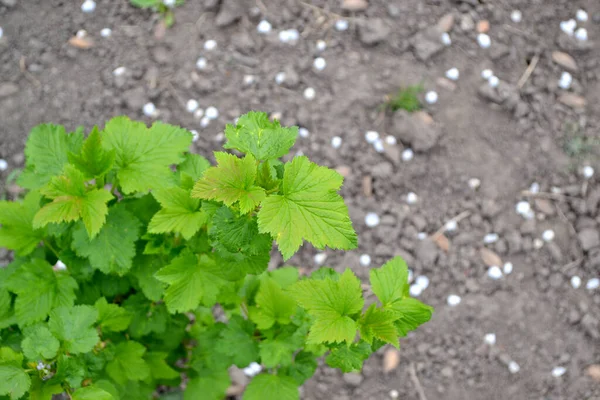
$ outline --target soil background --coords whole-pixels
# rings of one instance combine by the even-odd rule
[[[346,253],[327,251],[326,265],[351,268],[364,280],[370,268],[359,265],[360,254],[371,254],[374,266],[397,254],[404,257],[415,274],[428,276],[430,284],[419,297],[437,309],[431,321],[401,341],[399,364],[384,373],[382,361],[387,347],[371,357],[361,374],[343,374],[324,367],[302,387],[302,399],[388,399],[395,389],[403,400],[524,399],[600,399],[600,378],[588,368],[600,362],[600,289],[585,290],[586,281],[600,276],[599,206],[600,202],[598,143],[600,130],[600,2],[592,0],[370,0],[365,11],[343,11],[341,1],[251,0],[189,0],[175,11],[176,25],[164,31],[153,12],[133,8],[125,0],[98,0],[95,13],[83,14],[78,0],[0,0],[0,155],[10,167],[0,174],[2,197],[14,198],[19,190],[7,178],[24,164],[23,148],[30,128],[44,122],[63,124],[70,130],[82,125],[88,129],[120,114],[151,122],[141,111],[145,103],[154,102],[162,120],[200,132],[194,150],[208,157],[221,146],[224,125],[248,110],[262,110],[279,117],[284,125],[298,125],[311,131],[307,138],[299,138],[295,147],[316,162],[337,169],[347,177],[342,191],[359,235],[359,250]],[[424,106],[429,116],[382,112],[380,106],[398,88],[419,83],[440,95],[437,104]],[[588,41],[582,43],[560,32],[559,22],[573,18],[580,7],[588,11]],[[480,250],[484,246],[515,268],[500,280],[490,280]],[[188,99],[197,99],[201,107],[216,106],[221,116],[206,127],[184,108]],[[572,55],[573,85],[568,92],[556,86],[564,67],[552,60],[555,50]],[[368,129],[396,137],[399,142],[379,154],[363,137]],[[447,237],[449,246],[436,244],[432,237],[452,217],[468,214]],[[310,271],[316,250],[306,245],[290,262]],[[488,20],[492,47],[482,50],[477,43],[477,22]],[[75,48],[67,42],[83,28],[94,45],[88,49]],[[531,221],[515,213],[516,202],[529,199],[537,216]],[[441,46],[427,36],[440,27],[449,31],[453,45]],[[296,44],[280,43],[278,31],[295,28],[302,34]],[[489,67],[502,83],[492,92],[479,74]],[[372,229],[363,223],[367,212],[377,212],[382,222]],[[255,29],[261,18],[269,20],[274,30],[266,36]],[[414,160],[403,162],[399,156],[404,146],[416,148]],[[579,172],[582,165],[591,165],[599,173],[586,181]],[[457,83],[442,78],[452,66],[461,72]],[[321,55],[328,64],[322,72],[313,69],[313,59]],[[350,22],[347,31],[335,30],[334,22],[342,16]],[[543,231],[550,229],[555,233],[554,241],[539,244]],[[462,303],[453,307],[445,302],[449,294],[461,295]],[[514,24],[509,17],[514,9],[522,11],[523,21]],[[496,243],[484,244],[483,237],[490,232],[500,235]],[[492,346],[483,343],[485,334],[495,333],[498,341]],[[316,97],[309,101],[302,95],[306,87],[315,88]],[[582,288],[572,288],[570,278],[576,275],[583,279]],[[567,369],[558,379],[550,374],[556,365]],[[208,39],[217,41],[217,48],[207,52],[203,46]],[[416,205],[405,202],[409,191],[419,195]],[[524,195],[533,183],[539,184],[540,194]],[[335,135],[344,140],[338,150],[329,144]],[[208,60],[205,70],[195,68],[200,55]],[[283,70],[287,79],[279,86],[274,77]],[[467,185],[472,177],[482,182],[476,190]],[[516,374],[508,370],[510,360],[521,366]],[[533,63],[531,73],[519,88],[518,82]],[[99,31],[111,27],[112,36],[103,39]],[[325,40],[327,49],[317,51],[316,40]],[[112,74],[117,67],[126,67],[122,76]],[[282,264],[276,255],[272,265]],[[420,231],[430,236],[420,240]]]

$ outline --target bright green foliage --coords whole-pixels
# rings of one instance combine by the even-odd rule
[[[253,155],[255,159],[263,161],[266,160],[277,159],[286,155],[294,144],[298,134],[298,127],[289,128],[281,127],[279,121],[270,121],[266,113],[262,112],[250,112],[239,118],[236,125],[228,124],[225,130],[225,134],[228,141],[223,147],[227,149],[235,149],[241,152]]]
[[[245,214],[255,209],[266,196],[264,189],[255,185],[256,171],[256,159],[251,155],[247,155],[242,160],[234,155],[216,151],[215,155],[218,165],[217,167],[212,167],[205,171],[201,179],[197,182],[192,191],[192,196],[197,198],[220,201],[226,205],[231,206],[235,203],[239,204],[240,213]]]
[[[173,12],[172,8],[164,4],[163,0],[130,0],[130,2],[133,6],[141,8],[150,8],[160,13],[163,21],[166,27],[172,26],[175,21]],[[185,0],[176,0],[174,5],[179,6],[183,4]]]
[[[115,154],[114,150],[107,151],[102,148],[102,137],[100,132],[95,125],[88,137],[85,141],[79,153],[70,152],[68,156],[69,162],[84,174],[85,178],[90,179],[102,176],[109,172],[114,164]]]
[[[271,195],[262,203],[262,207],[258,215],[258,222],[260,231],[270,233],[275,239],[285,259],[289,259],[298,249],[305,239],[316,247],[321,249],[327,246],[339,249],[354,249],[357,245],[357,238],[348,215],[347,208],[341,196],[337,194],[343,182],[343,177],[338,173],[325,167],[321,167],[309,161],[305,156],[295,158],[290,162],[285,164],[282,192],[277,195]]]
[[[114,150],[116,155],[115,162],[118,181],[124,194],[128,194],[172,186],[172,175],[168,166],[181,162],[183,153],[188,150],[192,140],[191,133],[181,128],[157,122],[153,124],[151,128],[147,128],[143,123],[130,120],[126,117],[117,117],[108,122],[105,127],[103,137],[103,147],[109,151]]]
[[[243,400],[299,400],[299,392],[296,384],[292,378],[284,376],[266,374],[262,374],[255,377],[248,386],[243,396]]]
[[[24,331],[25,337],[21,344],[24,355],[30,360],[35,361],[45,359],[51,359],[55,357],[59,349],[60,343],[52,334],[48,328],[44,325],[40,324]]]
[[[297,302],[309,312],[315,319],[309,334],[307,343],[313,344],[343,342],[352,343],[357,331],[356,315],[360,313],[364,304],[360,282],[350,270],[346,270],[337,282],[331,279],[320,280],[310,279],[301,281],[294,285],[290,290]]]
[[[98,333],[92,326],[96,321],[98,317],[98,312],[93,307],[84,305],[70,307],[62,306],[55,309],[51,312],[48,324],[50,330],[61,342],[61,346],[71,354],[85,353],[91,351],[95,346],[99,340]]]
[[[41,195],[36,191],[32,191],[26,195],[24,201],[20,202],[16,202],[0,201],[0,240],[0,247],[5,247],[15,251],[17,255],[25,256],[31,253],[38,245],[44,237],[45,232],[41,229],[33,229],[33,220],[35,215],[40,208]]]
[[[83,173],[68,164],[62,175],[52,178],[49,184],[41,189],[42,194],[53,201],[40,209],[35,216],[33,222],[33,227],[37,229],[43,227],[52,222],[56,223],[76,221],[82,219],[88,234],[91,238],[95,237],[105,221],[108,210],[106,203],[112,199],[113,195],[105,189],[88,189],[85,184]]]
[[[68,135],[60,126],[44,125],[34,128],[26,147],[27,163],[20,182],[30,190],[22,202],[0,202],[0,245],[15,251],[15,261],[0,270],[0,391],[1,399],[50,400],[56,393],[75,400],[151,400],[160,386],[169,388],[160,398],[191,400],[223,400],[231,382],[228,371],[233,364],[242,369],[258,363],[263,370],[249,382],[243,400],[298,400],[300,386],[315,373],[320,356],[328,365],[346,372],[359,370],[370,355],[387,343],[398,347],[400,338],[431,318],[432,308],[408,296],[408,267],[398,258],[371,270],[371,287],[378,301],[365,303],[360,280],[349,270],[339,273],[331,268],[321,268],[305,278],[296,267],[269,268],[274,240],[286,260],[306,241],[319,248],[353,249],[358,241],[339,191],[343,180],[339,174],[299,156],[284,164],[278,158],[288,153],[297,136],[297,128],[284,128],[261,113],[248,113],[226,129],[227,146],[247,154],[215,153],[216,167],[202,157],[187,152],[192,135],[183,129],[158,122],[150,127],[122,116],[110,120],[102,130],[95,126],[84,141],[83,130]]]

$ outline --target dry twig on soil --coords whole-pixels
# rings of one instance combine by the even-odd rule
[[[427,400],[424,390],[419,379],[418,378],[414,364],[414,363],[411,362],[409,366],[409,371],[411,379],[419,396],[420,400]]]
[[[540,58],[540,54],[535,54],[535,55],[528,66],[524,73],[519,80],[517,84],[518,89],[521,89],[527,81],[536,67],[538,63]]]

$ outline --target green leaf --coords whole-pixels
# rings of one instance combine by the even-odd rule
[[[188,150],[192,140],[192,134],[185,129],[155,121],[151,128],[147,128],[144,123],[132,121],[125,116],[113,118],[107,123],[103,132],[103,146],[107,151],[115,150],[115,164],[119,184],[124,194],[130,194],[134,192],[145,192],[151,189],[165,188],[172,186],[173,176],[169,166],[183,161],[182,153]]]
[[[132,318],[129,312],[125,309],[120,307],[116,304],[108,304],[107,300],[103,297],[96,301],[95,306],[98,312],[98,322],[103,331],[108,331],[119,332],[127,329],[130,323]]]
[[[269,339],[265,339],[259,345],[259,352],[262,364],[267,368],[274,368],[280,365],[284,366],[291,365],[294,353],[297,349],[290,344],[283,340]]]
[[[51,383],[43,380],[38,377],[34,376],[32,379],[32,383],[29,392],[29,400],[52,400],[53,395],[63,393],[64,389],[60,385],[55,383]]]
[[[182,312],[186,312],[194,309],[199,306],[201,302],[205,305],[209,306],[214,305],[219,289],[223,284],[223,280],[215,275],[216,265],[208,256],[204,255],[198,257],[187,250],[183,252],[167,266],[158,271],[155,275],[158,280],[168,284],[170,286],[166,289],[164,299],[170,313]]]
[[[267,275],[277,282],[282,289],[286,288],[297,282],[299,277],[299,271],[297,268],[289,266],[286,266],[273,270],[267,272]]]
[[[96,321],[98,317],[98,312],[93,307],[85,305],[77,305],[79,306],[66,307],[62,306],[52,310],[48,323],[50,330],[61,342],[64,349],[73,354],[85,353],[91,351],[99,341],[98,333],[92,326]]]
[[[169,353],[163,352],[147,352],[144,358],[150,369],[151,374],[153,378],[158,380],[163,379],[169,380],[176,379],[180,377],[180,373],[171,367],[165,360]]]
[[[295,381],[297,386],[301,386],[304,382],[314,375],[317,367],[316,355],[306,351],[300,351],[295,357],[293,363],[290,365],[279,369],[278,373],[291,377]]]
[[[270,195],[263,201],[258,216],[258,223],[260,232],[271,234],[276,241],[285,260],[290,258],[306,240],[321,250],[326,246],[337,249],[352,249],[357,247],[357,237],[349,217],[347,208],[341,196],[337,192],[343,183],[343,177],[337,172],[310,162],[305,156],[295,158],[290,162],[286,163],[281,194]]]
[[[372,351],[371,346],[366,342],[362,341],[357,344],[345,345],[340,345],[332,350],[325,360],[328,365],[333,368],[338,368],[343,372],[352,372],[361,370],[364,361],[371,355]]]
[[[114,396],[103,389],[96,386],[86,386],[88,387],[83,387],[76,390],[71,396],[71,400],[115,400]]]
[[[131,276],[137,279],[140,288],[144,295],[149,299],[156,302],[161,299],[167,286],[166,284],[158,280],[155,276],[156,272],[165,266],[164,262],[160,258],[146,255],[137,255],[134,260],[133,267],[130,271]]]
[[[17,298],[15,302],[15,313],[18,323],[21,327],[44,320],[53,308],[61,306],[70,306],[74,303],[77,284],[75,280],[63,272],[54,272],[51,266],[43,260],[35,259],[30,262],[23,264],[7,279],[6,286],[9,290],[17,294]]]
[[[0,330],[15,324],[17,323],[12,306],[12,301],[10,293],[5,288],[0,288]]]
[[[55,357],[60,346],[59,342],[45,325],[40,324],[25,330],[25,337],[21,344],[22,350],[25,356],[30,360],[34,361],[51,359]]]
[[[40,188],[50,181],[52,177],[60,174],[65,166],[68,162],[68,151],[78,152],[81,147],[83,140],[83,133],[77,133],[67,134],[64,127],[59,125],[42,124],[33,128],[29,135],[25,149],[26,163],[26,168],[20,176],[17,182],[22,187],[32,190]]]
[[[200,179],[195,185],[192,191],[192,197],[223,202],[226,206],[231,206],[238,201],[241,214],[246,214],[255,209],[266,196],[264,189],[255,185],[255,181],[257,169],[255,158],[248,154],[243,160],[234,155],[221,152],[215,152],[215,157],[219,166],[208,168]]]
[[[367,342],[372,343],[375,338],[391,344],[396,347],[399,347],[399,344],[397,331],[394,325],[396,318],[393,312],[377,308],[375,304],[372,304],[367,310],[361,318],[359,322],[361,338]]]
[[[430,320],[433,312],[433,307],[424,304],[418,300],[408,297],[390,304],[388,309],[395,314],[396,321],[395,325],[399,335],[402,336],[406,336],[408,332],[415,329],[419,326]]]
[[[356,314],[360,313],[364,304],[360,282],[349,268],[341,276],[338,282],[328,279],[320,280],[306,279],[296,283],[289,290],[299,304],[306,309],[311,316],[316,317],[306,342],[311,344],[343,342],[351,343],[354,339],[357,329],[357,324],[354,318]]]
[[[69,161],[89,179],[102,176],[109,172],[114,164],[115,156],[115,151],[107,151],[102,148],[102,137],[100,132],[95,125],[88,137],[83,144],[81,150],[78,154],[71,152],[68,155]]]
[[[169,317],[165,304],[155,304],[144,297],[140,292],[127,298],[123,303],[123,307],[131,313],[132,319],[129,329],[130,335],[134,338],[139,338],[152,333],[158,334],[162,334],[166,331]]]
[[[180,233],[186,239],[190,239],[207,221],[207,215],[200,210],[200,200],[191,198],[189,191],[184,189],[175,187],[173,188],[153,191],[153,194],[157,201],[161,204],[162,208],[151,220],[148,227],[148,232],[153,233],[166,233],[173,232]]]
[[[260,288],[255,298],[256,306],[250,309],[250,319],[257,324],[258,329],[265,330],[271,328],[275,323],[284,324],[290,324],[292,315],[296,310],[296,303],[292,297],[285,293],[283,291],[276,281],[268,278],[261,281]]]
[[[242,368],[257,360],[259,355],[258,346],[254,338],[255,325],[239,316],[235,315],[229,321],[227,325],[220,334],[220,339],[215,345],[217,351],[231,357],[233,363]]]
[[[403,298],[407,292],[408,282],[408,269],[406,264],[401,257],[395,257],[389,261],[380,268],[370,270],[370,281],[372,289],[384,307],[388,306],[395,301]]]
[[[115,351],[115,357],[106,367],[106,371],[111,378],[116,382],[120,384],[125,384],[128,380],[135,381],[139,381],[147,379],[150,375],[150,369],[148,365],[143,359],[146,349],[142,344],[134,341],[128,341],[117,344]]]
[[[0,395],[8,395],[11,400],[20,398],[27,392],[31,385],[31,380],[28,374],[20,367],[13,365],[8,365],[0,364]]]
[[[160,4],[160,0],[130,0],[131,4],[137,7],[144,8],[156,7]]]
[[[67,165],[62,175],[53,178],[48,185],[41,189],[42,194],[53,201],[40,209],[35,216],[33,222],[34,228],[41,228],[52,222],[56,223],[76,221],[82,219],[88,234],[91,238],[95,237],[104,223],[108,212],[107,202],[113,199],[113,195],[105,189],[89,189],[85,187],[84,174],[71,165]]]
[[[227,389],[230,386],[231,382],[227,369],[223,371],[211,371],[209,374],[196,377],[190,380],[184,392],[184,400],[196,400],[200,399],[205,400],[222,400],[225,396]]]
[[[25,256],[31,253],[37,247],[44,237],[44,229],[33,229],[33,220],[35,215],[40,208],[41,195],[36,191],[32,191],[26,195],[24,201],[20,202],[16,202],[0,201],[0,247],[4,247],[10,250],[14,250],[18,256]]]
[[[56,373],[49,382],[62,384],[65,380],[72,388],[76,388],[80,387],[86,373],[82,360],[77,357],[70,356],[63,354],[59,354],[57,362],[57,369]]]
[[[270,121],[266,113],[262,112],[254,112],[252,111],[239,118],[236,125],[227,124],[225,134],[228,141],[223,148],[232,149],[236,149],[242,152],[252,154],[256,160],[266,160],[279,158],[287,154],[295,142],[298,134],[298,127],[283,128],[278,121]]]
[[[177,170],[180,174],[180,183],[183,188],[188,190],[192,188],[194,183],[199,179],[210,166],[210,162],[205,158],[199,155],[190,153],[185,153],[185,159],[182,163],[178,165]]]
[[[120,275],[124,275],[132,266],[132,260],[135,255],[135,241],[137,240],[140,227],[139,221],[123,207],[119,206],[111,207],[107,218],[106,223],[95,238],[91,239],[81,225],[73,231],[73,237],[72,248],[80,257],[88,257],[93,268],[97,269],[106,274],[113,273]]]
[[[266,374],[261,374],[254,377],[248,386],[243,396],[243,400],[299,400],[299,392],[296,383],[292,378],[285,376],[281,376]]]

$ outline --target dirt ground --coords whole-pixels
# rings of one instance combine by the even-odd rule
[[[589,366],[600,364],[600,289],[585,289],[590,279],[600,277],[600,202],[598,142],[600,138],[600,2],[591,0],[370,0],[366,10],[350,12],[341,9],[341,1],[255,0],[189,0],[175,11],[176,24],[164,33],[151,12],[132,8],[126,0],[98,0],[95,12],[83,14],[78,0],[0,0],[0,157],[8,162],[8,170],[0,172],[2,196],[14,197],[16,188],[6,181],[13,170],[23,167],[23,150],[28,131],[37,123],[50,122],[90,128],[120,114],[151,122],[141,111],[147,102],[154,102],[162,120],[199,131],[196,151],[207,156],[220,147],[224,125],[251,108],[278,115],[283,124],[305,126],[311,133],[294,147],[318,163],[339,169],[347,177],[343,191],[359,236],[359,250],[346,253],[327,251],[326,264],[339,268],[350,267],[363,279],[370,269],[359,264],[360,254],[370,254],[374,266],[395,255],[403,255],[416,275],[428,276],[430,284],[419,297],[436,308],[432,321],[402,340],[399,363],[390,371],[383,371],[384,348],[367,362],[361,374],[342,374],[324,367],[302,388],[303,400],[390,399],[394,389],[403,400],[524,399],[600,399],[600,378]],[[380,104],[400,87],[419,83],[440,95],[436,104],[424,106],[425,114],[382,113]],[[587,42],[561,32],[560,23],[575,17],[577,9],[587,10]],[[214,105],[221,115],[206,127],[186,109],[187,99],[197,99],[203,109]],[[398,143],[377,152],[363,136],[369,130],[396,137]],[[513,264],[513,272],[493,281],[487,274],[488,266],[499,262]],[[315,250],[306,246],[291,264],[313,269]],[[83,50],[67,43],[82,28],[94,46]],[[490,49],[479,47],[476,29],[484,29],[483,19],[489,22]],[[280,43],[278,32],[294,28],[301,32],[297,43]],[[530,203],[536,218],[526,220],[514,210],[522,199]],[[457,230],[445,232],[446,244],[434,234],[459,214]],[[569,90],[557,88],[562,71],[571,71],[573,81]],[[501,81],[494,89],[480,75],[488,67]],[[367,212],[377,212],[381,224],[370,228],[364,223]],[[256,27],[262,18],[272,23],[272,33],[260,35]],[[461,73],[456,83],[444,78],[445,72],[454,66]],[[403,162],[400,155],[404,147],[416,149],[413,160]],[[313,58],[321,56],[328,63],[322,72],[313,68]],[[336,30],[334,23],[343,16],[349,23],[347,31]],[[580,171],[587,164],[598,172],[587,180]],[[449,31],[451,46],[437,43],[442,32]],[[485,245],[484,235],[496,232],[499,240]],[[447,305],[448,295],[460,295],[460,305]],[[513,9],[523,12],[520,23],[510,20]],[[494,346],[483,342],[489,332],[497,335]],[[343,138],[339,150],[330,145],[334,135]],[[302,95],[308,86],[316,91],[312,101]],[[409,191],[419,196],[415,204],[406,204]],[[547,229],[554,232],[553,241],[540,240]],[[196,68],[197,58],[206,57],[206,69]],[[216,49],[203,49],[206,40],[216,40]],[[286,81],[277,85],[275,75],[285,71]],[[581,277],[581,288],[571,286],[572,276]],[[563,376],[552,376],[554,367],[565,367]],[[468,186],[472,177],[481,180],[478,189]],[[112,28],[111,37],[101,37],[102,28]],[[317,50],[317,40],[326,41],[326,50]],[[126,67],[122,76],[113,74],[118,67]],[[482,246],[492,251],[482,258]]]

